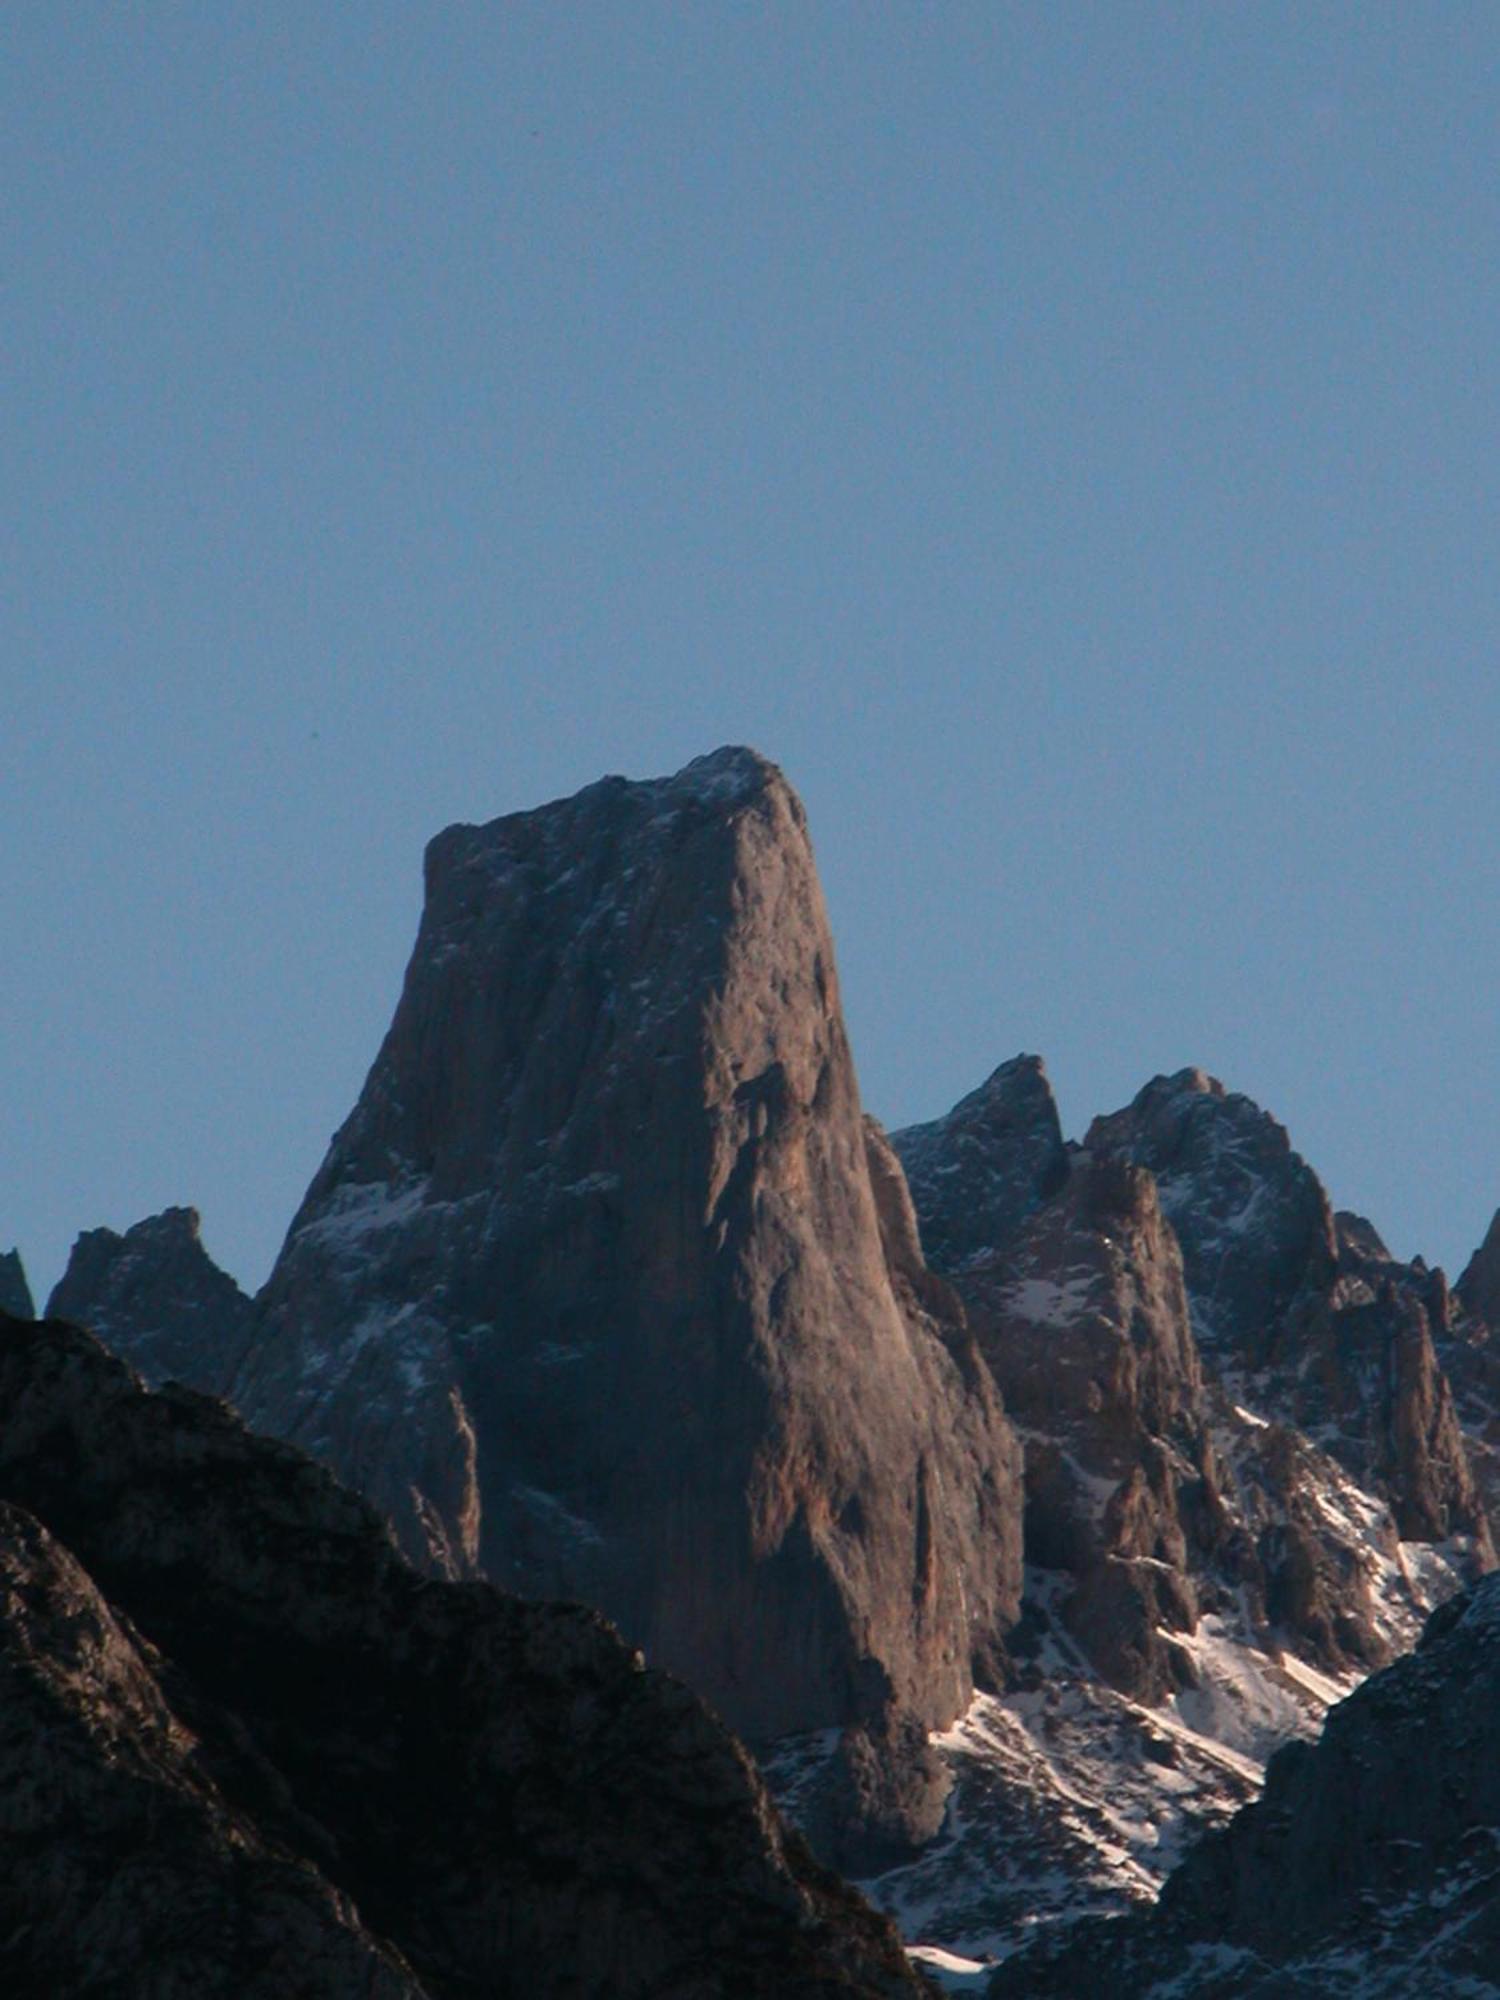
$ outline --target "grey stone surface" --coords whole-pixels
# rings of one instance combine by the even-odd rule
[[[1087,1143],[1097,1150],[1115,1150],[1151,1169],[1182,1249],[1195,1335],[1201,1350],[1236,1396],[1301,1432],[1389,1500],[1404,1538],[1434,1542],[1458,1535],[1474,1537],[1481,1568],[1493,1560],[1487,1518],[1437,1349],[1448,1333],[1449,1307],[1441,1274],[1393,1261],[1370,1224],[1347,1214],[1337,1226],[1327,1195],[1280,1125],[1257,1105],[1197,1069],[1154,1079],[1125,1110],[1093,1121]]]
[[[307,1445],[387,1510],[408,1550],[439,1568],[594,1603],[754,1737],[853,1723],[893,1742],[900,1715],[942,1726],[969,1700],[972,1661],[997,1658],[1019,1590],[1019,1452],[954,1295],[924,1272],[898,1165],[863,1117],[841,1013],[833,951],[802,808],[780,773],[752,752],[729,749],[656,783],[608,779],[555,806],[441,834],[428,848],[424,918],[394,1021],[357,1105],[307,1194],[259,1306],[259,1333],[231,1391],[252,1424]]]
[[[76,1239],[66,1270],[48,1300],[47,1314],[88,1327],[155,1387],[171,1378],[213,1394],[223,1390],[241,1360],[252,1326],[252,1302],[210,1258],[201,1241],[200,1218],[193,1208],[175,1206],[133,1225],[122,1235],[106,1227],[87,1231]]]

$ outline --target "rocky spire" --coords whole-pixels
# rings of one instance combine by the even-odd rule
[[[250,1331],[253,1307],[236,1283],[213,1262],[202,1244],[199,1213],[191,1207],[171,1207],[130,1227],[123,1235],[104,1227],[85,1232],[75,1242],[66,1271],[48,1299],[47,1315],[87,1326],[154,1386],[172,1378],[213,1394],[222,1391],[240,1359]]]
[[[1500,1332],[1500,1210],[1496,1211],[1481,1246],[1476,1250],[1458,1281],[1455,1289],[1467,1310],[1493,1329]]]
[[[1196,1337],[1204,1354],[1258,1413],[1296,1426],[1388,1498],[1403,1536],[1430,1542],[1461,1534],[1475,1538],[1479,1566],[1493,1561],[1488,1526],[1438,1350],[1448,1331],[1448,1295],[1441,1273],[1392,1261],[1371,1224],[1346,1214],[1337,1225],[1325,1190],[1274,1117],[1198,1069],[1152,1080],[1125,1110],[1094,1120],[1087,1139],[1091,1149],[1117,1151],[1151,1169],[1180,1242]]]
[[[439,1566],[601,1605],[652,1658],[693,1682],[740,1728],[758,1737],[854,1721],[888,1735],[898,1714],[923,1727],[947,1723],[968,1701],[973,1657],[993,1660],[1019,1594],[1019,1454],[955,1297],[923,1270],[898,1166],[863,1118],[839,1003],[833,950],[801,806],[780,772],[749,750],[724,750],[656,783],[608,779],[548,808],[444,832],[428,847],[424,914],[399,1007],[361,1096],[304,1200],[260,1304],[261,1330],[233,1389],[251,1422],[310,1446],[388,1509],[407,1548]]]
[[[1036,1208],[1059,1188],[1068,1171],[1055,1100],[1040,1057],[1022,1054],[999,1066],[986,1081],[940,1119],[908,1127],[893,1135],[921,1222],[924,1251],[934,1269],[949,1275],[1002,1247]]]
[[[0,1310],[20,1319],[31,1319],[34,1315],[34,1305],[19,1250],[14,1248],[0,1256]]]
[[[1085,1143],[1093,1151],[1122,1153],[1154,1173],[1162,1206],[1181,1243],[1197,1338],[1204,1351],[1225,1366],[1257,1365],[1280,1334],[1294,1300],[1331,1283],[1338,1258],[1331,1207],[1318,1178],[1291,1146],[1286,1130],[1251,1100],[1196,1068],[1153,1079],[1124,1110],[1094,1119]]]

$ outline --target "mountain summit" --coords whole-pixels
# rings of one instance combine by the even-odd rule
[[[839,1003],[833,948],[801,805],[778,770],[751,750],[726,748],[659,782],[606,779],[567,801],[439,835],[427,849],[425,910],[396,1015],[357,1104],[307,1193],[259,1306],[259,1331],[230,1392],[252,1424],[308,1446],[385,1507],[410,1553],[448,1574],[482,1573],[522,1593],[588,1600],[755,1738],[858,1721],[879,1735],[904,1714],[920,1729],[949,1723],[970,1699],[972,1658],[994,1661],[1019,1597],[1019,1453],[954,1296],[924,1270],[902,1176],[881,1134],[863,1116]]]

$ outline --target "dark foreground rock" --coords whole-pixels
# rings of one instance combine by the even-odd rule
[[[994,2000],[1089,1995],[1094,2000],[1133,2000],[1157,1992],[1177,2000],[1320,2000],[1328,1994],[1383,2000],[1418,1994],[1494,1994],[1500,1969],[1500,1579],[1491,1577],[1435,1612],[1415,1653],[1368,1680],[1332,1712],[1318,1743],[1290,1745],[1272,1760],[1262,1798],[1197,1848],[1170,1879],[1155,1911],[1118,1920],[1085,1923],[1066,1939],[1048,1941],[1010,1961],[991,1986]]]
[[[522,1604],[487,1585],[423,1579],[400,1558],[375,1513],[297,1451],[251,1437],[225,1407],[181,1388],[151,1395],[89,1336],[63,1325],[0,1319],[0,1989],[23,2000],[68,1994],[269,2000],[470,2000],[477,1995],[552,1996],[895,1996],[920,1990],[889,1930],[780,1823],[748,1757],[687,1689],[642,1665],[598,1615],[570,1606]]]

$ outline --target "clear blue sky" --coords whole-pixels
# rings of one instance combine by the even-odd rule
[[[0,356],[1,1042],[7,1123],[0,1220],[44,1292],[78,1229],[192,1201],[219,1260],[256,1285],[389,1020],[418,915],[420,848],[439,826],[539,803],[612,770],[654,775],[724,741],[749,740],[783,764],[810,807],[867,1103],[892,1124],[935,1113],[1020,1048],[1046,1055],[1072,1132],[1159,1070],[1198,1062],[1273,1107],[1342,1201],[1453,1271],[1500,1204],[1497,420],[1500,382],[1500,12],[1488,5],[1286,5],[61,5],[19,0],[0,19]]]

